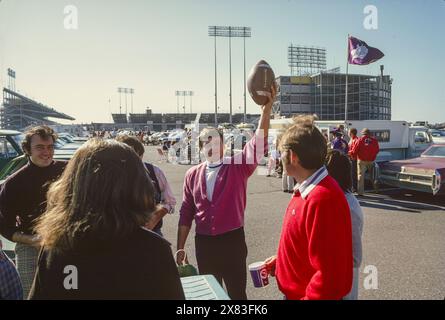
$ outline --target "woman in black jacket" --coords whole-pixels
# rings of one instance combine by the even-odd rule
[[[184,295],[174,259],[168,242],[154,233],[142,227],[156,208],[153,197],[154,189],[142,162],[137,155],[130,147],[118,142],[93,139],[80,148],[69,163],[60,180],[53,184],[48,193],[48,205],[47,210],[37,223],[36,231],[42,237],[43,247],[39,257],[38,268],[29,299],[184,299]]]

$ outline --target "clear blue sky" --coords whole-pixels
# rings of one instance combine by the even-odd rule
[[[110,112],[119,112],[118,86],[134,88],[134,112],[143,112],[148,105],[155,112],[175,112],[177,103],[174,90],[194,90],[193,111],[214,112],[214,54],[213,39],[207,36],[208,25],[248,26],[252,28],[252,38],[247,39],[247,70],[261,58],[267,59],[278,75],[288,75],[290,71],[287,65],[287,48],[290,43],[325,47],[328,51],[328,68],[340,66],[344,72],[346,61],[346,38],[349,33],[382,50],[386,56],[378,62],[369,66],[350,66],[350,73],[379,74],[379,64],[385,64],[385,72],[393,78],[392,114],[394,120],[427,120],[431,122],[445,122],[445,64],[444,59],[445,1],[441,0],[268,0],[162,0],[49,0],[39,1],[17,0],[0,0],[0,52],[1,84],[6,85],[6,69],[11,66],[17,73],[16,87],[19,91],[76,118],[76,122],[111,121]],[[233,105],[236,112],[243,104],[243,80],[242,39],[232,39],[232,57]],[[219,102],[222,112],[229,112],[228,40],[218,38]],[[364,15],[363,10],[366,5],[374,5],[378,8],[379,30],[366,30],[363,26]],[[64,9],[65,5],[74,5],[78,8],[79,30],[64,30]],[[248,98],[248,112],[259,112],[258,107]]]

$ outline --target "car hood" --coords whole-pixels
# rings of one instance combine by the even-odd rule
[[[437,170],[445,170],[445,158],[423,157],[418,158],[403,160],[391,161],[383,164],[381,167],[384,169],[401,172],[429,172]]]

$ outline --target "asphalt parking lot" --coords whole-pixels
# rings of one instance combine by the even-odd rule
[[[363,257],[360,275],[359,299],[381,300],[386,299],[445,299],[445,198],[435,198],[428,195],[391,189],[382,189],[379,194],[370,193],[359,199],[364,212]],[[290,198],[289,194],[281,192],[281,179],[266,176],[256,173],[249,179],[245,227],[248,249],[248,263],[262,260],[276,253],[280,234],[282,218]],[[158,162],[158,157],[155,147],[146,147],[145,159],[151,161],[163,169],[178,201],[176,214],[165,218],[163,230],[165,236],[172,244],[172,249],[176,251],[176,237],[178,218],[178,212],[182,198],[182,186],[185,173],[190,165],[176,165]],[[254,288],[249,275],[248,279],[247,292],[249,299],[283,299],[273,278],[267,288]],[[194,230],[192,229],[186,247],[190,262],[196,265],[194,254]]]

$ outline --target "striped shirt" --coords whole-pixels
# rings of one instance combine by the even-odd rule
[[[327,171],[325,166],[324,166],[319,169],[311,176],[300,184],[296,184],[294,188],[294,193],[298,191],[303,199],[306,199],[310,192],[327,176],[328,176],[328,171]]]
[[[0,248],[0,300],[23,300],[23,290],[20,278],[15,266],[12,261],[8,258],[4,252]]]

